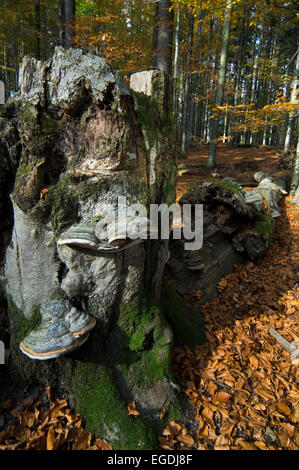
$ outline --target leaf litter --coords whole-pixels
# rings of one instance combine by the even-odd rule
[[[299,412],[298,367],[291,363],[289,354],[269,333],[269,327],[274,328],[290,342],[299,338],[299,208],[289,204],[290,197],[281,206],[282,216],[276,220],[275,241],[264,257],[255,264],[248,262],[244,265],[235,267],[234,272],[226,276],[219,282],[217,298],[196,309],[205,317],[207,342],[191,351],[187,346],[177,347],[174,352],[174,372],[185,385],[185,392],[194,408],[194,418],[196,425],[192,433],[193,439],[192,449],[207,450],[297,450],[299,446]],[[161,448],[172,450],[181,448],[181,425],[173,422],[167,424],[160,438]],[[191,293],[183,299],[189,304],[198,297],[197,293]],[[238,316],[234,316],[237,308]]]
[[[15,422],[7,426],[4,430],[0,431],[0,450],[112,450],[112,446],[103,439],[92,440],[91,433],[83,428],[82,423],[82,419],[79,414],[72,412],[68,407],[67,400],[56,398],[53,393],[50,387],[43,387],[46,393],[51,406],[47,408],[42,405],[40,400],[35,402],[32,396],[25,398],[19,407],[13,408],[13,400],[7,400],[0,404],[1,411],[9,411],[10,415],[16,418]]]
[[[299,449],[299,409],[298,368],[290,363],[290,354],[282,348],[269,333],[269,327],[274,328],[290,342],[299,338],[299,253],[298,249],[299,233],[299,209],[288,204],[281,208],[282,215],[276,222],[275,241],[264,258],[256,264],[249,262],[241,266],[236,266],[234,272],[224,277],[218,284],[218,295],[216,299],[198,308],[205,318],[208,343],[198,346],[192,351],[186,346],[176,348],[174,352],[174,373],[185,383],[185,392],[194,408],[195,431],[188,432],[185,425],[169,421],[159,437],[160,446],[166,450],[235,450],[266,450]],[[45,409],[39,401],[34,402],[33,397],[27,397],[18,408],[13,408],[13,400],[6,400],[0,404],[0,411],[9,412],[17,420],[0,432],[0,450],[112,450],[112,446],[103,439],[92,439],[91,433],[82,427],[82,417],[68,409],[67,399],[59,399],[54,396],[50,387],[44,387],[51,406]],[[199,291],[184,295],[184,301],[191,307],[203,294]],[[128,413],[136,418],[139,414],[135,402],[128,404]],[[164,418],[166,408],[161,413],[160,419]]]

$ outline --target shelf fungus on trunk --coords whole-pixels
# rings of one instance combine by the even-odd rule
[[[71,226],[68,230],[60,234],[57,244],[59,246],[66,245],[72,248],[81,248],[94,251],[100,253],[105,253],[109,252],[116,253],[137,244],[141,243],[147,238],[155,232],[155,228],[150,227],[150,221],[146,217],[128,216],[116,220],[111,218],[107,223],[95,222],[83,222],[79,224]]]
[[[67,300],[61,300],[57,301],[49,301],[40,306],[41,319],[41,323],[38,328],[30,332],[20,344],[20,348],[23,353],[32,359],[43,360],[51,359],[59,357],[76,349],[85,343],[89,336],[91,329],[95,326],[96,320],[86,312],[80,311],[76,308]]]

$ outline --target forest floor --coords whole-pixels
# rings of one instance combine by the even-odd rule
[[[244,186],[251,186],[254,182],[254,173],[258,171],[263,171],[278,177],[286,175],[290,175],[291,171],[287,168],[289,162],[287,158],[280,162],[280,150],[267,147],[249,147],[247,146],[231,147],[227,145],[221,145],[217,146],[216,160],[217,168],[213,170],[208,170],[205,166],[208,155],[208,145],[202,145],[191,148],[186,159],[179,160],[179,176],[177,184],[177,198],[181,197],[193,184],[199,181],[203,181],[207,178],[211,177],[211,173],[217,171],[222,177],[229,177],[234,179]]]
[[[299,208],[289,203],[291,198],[286,198],[280,205],[281,216],[276,221],[274,242],[265,255],[254,263],[249,261],[241,266],[236,266],[234,272],[224,277],[218,284],[218,297],[202,306],[197,310],[204,316],[208,342],[192,351],[185,346],[174,350],[174,369],[176,374],[185,385],[185,392],[194,408],[195,429],[189,435],[184,425],[172,422],[167,425],[159,441],[164,449],[191,449],[252,450],[299,449],[299,393],[298,389],[299,375],[298,365],[292,365],[289,353],[283,349],[269,333],[269,327],[274,328],[290,342],[299,338]],[[278,156],[274,149],[227,148],[219,149],[217,172],[246,184],[252,182],[254,171],[265,171],[277,177],[290,171],[277,168]],[[207,157],[207,146],[192,150],[184,165],[189,171],[181,174],[177,188],[178,198],[193,184],[211,175],[203,166]],[[201,293],[195,292],[185,296],[186,303],[194,307],[191,299],[197,300]]]
[[[159,438],[160,444],[165,450],[186,449],[252,450],[299,449],[299,415],[298,366],[292,365],[289,353],[283,349],[269,333],[270,325],[291,342],[299,337],[299,208],[290,204],[290,197],[280,203],[281,217],[276,219],[275,238],[267,253],[254,264],[249,261],[241,266],[236,266],[234,272],[224,277],[218,285],[219,295],[213,300],[200,307],[200,312],[205,318],[207,343],[196,347],[193,352],[185,345],[174,350],[174,370],[194,410],[193,424],[173,421],[168,423]],[[0,417],[9,418],[9,425],[0,427],[0,449],[111,449],[110,445],[100,438],[93,442],[90,433],[83,428],[81,418],[68,408],[67,400],[53,397],[49,388],[39,393],[29,389],[19,401],[8,399],[0,404]],[[289,170],[277,169],[278,157],[274,149],[218,148],[218,172],[223,176],[228,176],[246,184],[252,182],[254,172],[262,170],[274,175],[288,174]],[[188,159],[184,160],[177,187],[178,198],[195,182],[204,180],[212,174],[203,167],[208,153],[205,145],[191,151]],[[185,302],[192,306],[192,299],[198,299],[199,291],[185,296]],[[133,413],[129,405],[128,412],[138,416],[138,412]]]

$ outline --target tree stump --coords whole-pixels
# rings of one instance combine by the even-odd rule
[[[20,90],[2,110],[2,118],[12,129],[10,140],[1,132],[2,145],[16,174],[13,191],[11,195],[14,222],[13,235],[5,257],[4,287],[9,306],[11,366],[16,366],[28,380],[54,386],[68,395],[72,406],[84,416],[87,429],[97,436],[107,438],[115,449],[144,449],[156,447],[156,437],[151,427],[129,416],[126,405],[134,399],[142,416],[148,416],[151,423],[164,407],[176,410],[178,405],[172,374],[171,354],[173,335],[158,304],[167,244],[158,240],[149,240],[116,252],[91,251],[88,247],[93,227],[102,217],[104,204],[108,203],[116,207],[119,196],[126,197],[128,205],[135,203],[149,204],[174,201],[176,171],[172,132],[168,114],[163,111],[156,85],[150,96],[133,92],[102,58],[74,49],[56,48],[54,56],[45,64],[27,56],[20,67]],[[62,234],[79,233],[85,245],[58,243]],[[155,85],[163,80],[163,74],[155,73]],[[5,168],[1,175],[6,178]]]

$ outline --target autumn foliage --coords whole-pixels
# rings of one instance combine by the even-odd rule
[[[112,450],[112,446],[102,439],[92,440],[91,433],[84,429],[82,425],[82,419],[78,414],[71,411],[68,406],[67,400],[56,398],[49,387],[44,388],[51,406],[44,408],[40,402],[35,402],[32,396],[27,397],[21,404],[14,408],[14,403],[12,399],[4,401],[0,405],[0,411],[5,411],[10,413],[15,419],[15,423],[8,426],[0,432],[0,450]]]
[[[205,317],[208,343],[197,347],[192,351],[185,346],[176,349],[174,356],[175,371],[185,384],[185,392],[194,408],[196,425],[193,429],[194,444],[193,448],[223,450],[254,450],[297,449],[299,445],[299,434],[298,430],[299,416],[298,367],[291,364],[289,353],[282,348],[268,332],[271,326],[290,342],[299,338],[299,289],[297,284],[299,259],[298,245],[299,231],[299,209],[286,203],[281,219],[277,220],[275,242],[264,259],[256,265],[250,262],[243,266],[236,267],[234,272],[221,280],[218,287],[219,293],[217,298],[201,307],[200,311]],[[163,449],[181,449],[178,429],[172,423],[164,432],[160,439]]]

